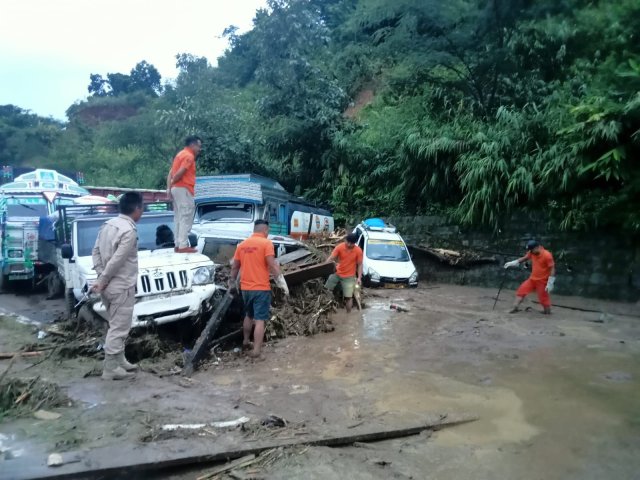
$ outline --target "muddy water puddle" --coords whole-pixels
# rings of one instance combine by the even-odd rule
[[[489,471],[523,472],[519,478],[605,478],[629,478],[630,472],[640,472],[640,459],[630,446],[640,444],[640,353],[637,337],[640,328],[629,319],[614,319],[620,323],[606,327],[591,321],[589,316],[560,311],[550,323],[533,316],[515,318],[478,309],[477,315],[491,330],[492,341],[482,349],[487,353],[480,363],[468,355],[469,343],[478,341],[477,335],[485,335],[486,329],[469,338],[458,334],[453,340],[429,335],[433,331],[464,332],[475,317],[469,310],[451,311],[449,319],[442,322],[424,318],[417,311],[399,312],[388,309],[392,299],[370,304],[349,332],[350,338],[361,338],[360,349],[346,347],[325,369],[323,378],[343,382],[352,398],[367,398],[373,402],[377,414],[389,413],[405,420],[419,421],[436,413],[466,413],[479,416],[478,421],[438,432],[434,439],[433,448],[468,452]],[[472,469],[461,467],[436,478],[476,478]],[[441,359],[424,353],[434,350],[443,352]],[[356,376],[344,365],[358,364]],[[447,310],[437,303],[434,307],[439,314]]]
[[[67,377],[68,394],[81,403],[78,415],[79,447],[90,442],[93,447],[120,441],[135,442],[147,418],[157,423],[156,412],[162,412],[162,421],[180,422],[230,418],[244,414],[257,418],[273,411],[290,420],[317,424],[366,422],[371,419],[393,422],[419,422],[443,413],[476,415],[477,421],[436,432],[428,441],[422,438],[377,446],[379,458],[394,450],[393,464],[401,472],[431,472],[428,478],[449,479],[512,478],[634,478],[629,472],[640,472],[637,448],[640,441],[640,326],[629,319],[612,318],[610,324],[594,324],[590,315],[558,311],[551,320],[537,315],[510,316],[491,309],[492,302],[483,300],[487,292],[475,289],[447,290],[434,291],[386,292],[367,300],[367,309],[347,315],[342,310],[332,318],[337,331],[308,338],[293,337],[269,344],[264,362],[254,364],[239,357],[232,362],[198,372],[189,384],[180,383],[177,378],[158,378],[144,372],[133,384],[106,385],[97,378],[81,379],[86,368],[65,360],[56,376]],[[391,309],[392,303],[407,308],[408,312]],[[130,430],[116,430],[119,425],[130,425]],[[50,435],[55,439],[62,436],[57,430]],[[18,328],[16,336],[26,335]]]

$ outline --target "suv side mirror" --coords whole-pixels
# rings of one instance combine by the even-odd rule
[[[65,244],[61,245],[61,255],[63,259],[72,259],[74,254],[73,247],[69,244]]]
[[[190,247],[197,247],[198,242],[198,238],[196,234],[194,233],[189,233],[188,238]]]

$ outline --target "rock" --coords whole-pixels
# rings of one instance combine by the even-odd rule
[[[47,465],[50,467],[55,467],[60,466],[64,464],[64,462],[63,458],[61,454],[53,453],[51,454],[50,454],[47,461]]]
[[[55,420],[60,418],[61,414],[54,412],[43,410],[38,410],[33,414],[35,418],[42,420]]]
[[[609,372],[601,375],[603,378],[609,381],[619,383],[625,383],[629,382],[633,380],[633,376],[628,372],[616,371],[612,371],[614,372]]]

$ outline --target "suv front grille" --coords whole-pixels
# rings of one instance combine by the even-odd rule
[[[175,272],[169,272],[165,273],[163,272],[161,276],[154,275],[152,279],[150,275],[146,274],[139,276],[137,291],[146,294],[162,293],[171,291],[179,288],[183,289],[188,287],[188,278],[186,270],[181,270],[177,273],[180,280],[180,285],[178,285]]]
[[[381,277],[380,282],[381,283],[401,283],[408,284],[408,278],[399,278],[385,277]]]

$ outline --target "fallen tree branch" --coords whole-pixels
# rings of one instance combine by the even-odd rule
[[[250,446],[245,442],[241,442],[239,447],[224,443],[219,445],[206,443],[171,441],[172,448],[167,451],[167,443],[150,444],[149,447],[132,449],[127,446],[114,446],[95,449],[81,453],[82,462],[67,464],[57,467],[55,471],[45,466],[46,462],[34,461],[33,457],[19,457],[3,464],[4,474],[9,478],[24,479],[51,478],[94,478],[113,475],[117,473],[132,478],[137,478],[136,472],[157,470],[173,467],[232,460],[261,453],[271,449],[286,448],[302,445],[338,447],[353,444],[357,442],[373,442],[415,435],[427,430],[436,430],[477,420],[477,417],[440,415],[437,419],[413,426],[353,430],[322,437],[307,435],[300,438],[284,440],[270,439]],[[63,453],[63,458],[77,456],[78,452]]]
[[[607,313],[601,310],[590,309],[579,307],[575,307],[563,305],[552,303],[551,306],[559,308],[567,309],[576,311],[592,313],[597,313],[604,314]],[[635,318],[640,318],[640,315],[629,314],[621,313],[615,313],[614,315],[630,317]],[[541,303],[536,300],[532,300],[532,303],[539,304]]]
[[[42,351],[30,351],[26,352],[14,352],[0,353],[0,359],[12,359],[18,356],[25,357],[34,357],[42,355]]]

